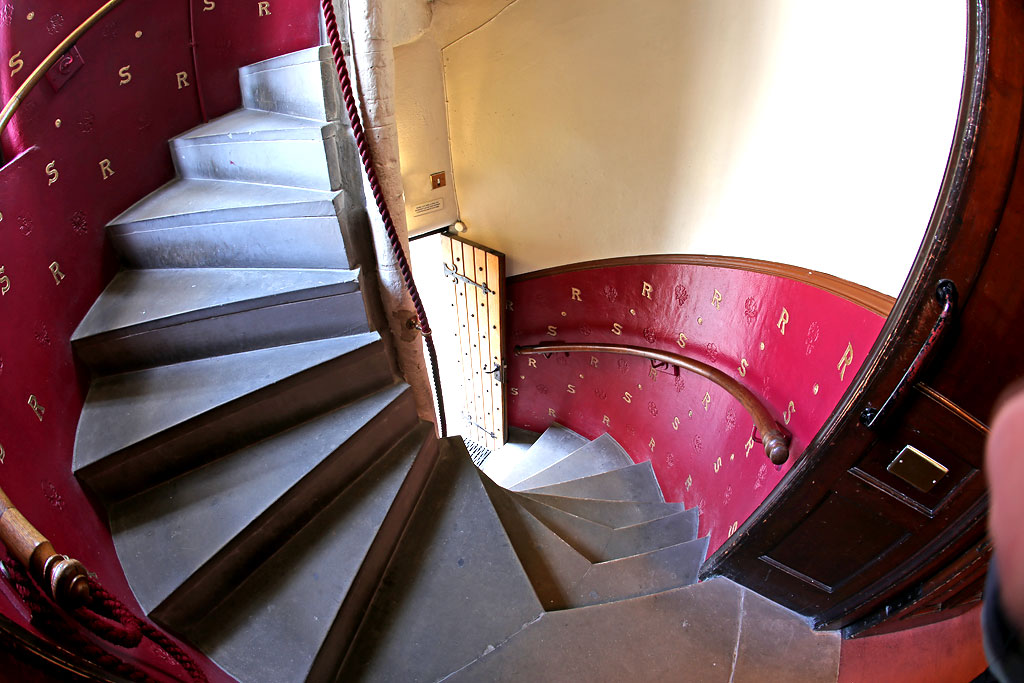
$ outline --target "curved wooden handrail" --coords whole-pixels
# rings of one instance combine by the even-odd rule
[[[757,430],[761,432],[761,440],[766,454],[774,464],[781,465],[788,459],[790,438],[780,427],[756,395],[735,379],[722,371],[694,359],[676,354],[637,346],[597,343],[585,344],[561,343],[514,347],[515,355],[585,352],[592,353],[597,352],[614,353],[637,356],[679,367],[699,375],[717,384],[737,399],[752,417]]]
[[[44,76],[53,64],[75,44],[79,38],[111,10],[124,0],[109,0],[97,10],[60,42],[38,66],[33,70],[0,111],[0,133],[1,135],[20,104],[31,90]]]
[[[0,539],[12,556],[26,568],[33,577],[60,606],[74,608],[88,601],[90,595],[86,569],[79,561],[57,553],[53,546],[14,506],[0,487]]]

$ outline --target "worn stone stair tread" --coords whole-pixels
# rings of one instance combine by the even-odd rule
[[[557,484],[527,489],[521,492],[556,495],[566,497],[578,497],[611,500],[649,502],[664,502],[664,497],[650,461],[645,461],[628,467]]]
[[[486,479],[485,486],[540,600],[547,610],[568,609],[641,595],[693,583],[707,549],[708,537],[604,562],[593,562],[579,552],[525,509],[516,504],[516,498]]]
[[[131,478],[146,476],[156,465],[180,456],[199,456],[195,451],[217,447],[217,440],[257,439],[276,430],[284,422],[309,417],[332,405],[339,405],[368,391],[390,383],[390,369],[378,333],[370,333],[299,343],[101,377],[92,382],[79,422],[73,459],[74,471],[104,496],[104,489],[127,486]],[[350,365],[360,372],[348,372],[348,383],[339,383],[333,377]],[[131,461],[144,453],[149,459],[137,466]],[[141,487],[123,492],[136,493]]]
[[[319,46],[283,55],[242,67],[239,73],[243,104],[246,108],[280,112],[300,116],[328,120],[338,119],[342,112],[340,92],[329,46]]]
[[[339,495],[204,618],[185,629],[186,635],[221,666],[240,680],[280,683],[305,680],[321,647],[329,635],[341,605],[381,527],[424,439],[431,438],[430,429],[418,427]]]
[[[466,665],[540,616],[543,610],[494,509],[465,447],[451,441],[442,454],[338,676],[338,680],[383,681],[435,681]]]
[[[251,139],[270,140],[313,139],[323,139],[328,133],[326,129],[334,127],[325,121],[268,111],[253,109],[237,109],[196,127],[172,139],[172,145],[185,146],[195,144],[215,144],[232,141],[245,141]]]
[[[142,326],[163,320],[171,324],[180,324],[201,318],[227,314],[256,307],[294,302],[305,298],[355,292],[359,290],[359,274],[357,270],[270,268],[189,268],[184,269],[128,270],[120,272],[92,306],[71,337],[73,342],[116,330]]]
[[[287,218],[274,218],[156,228],[134,223],[123,226],[121,231],[109,231],[110,241],[125,267],[138,269],[177,268],[308,268],[347,269],[353,267],[338,219],[334,216],[302,216]]]
[[[501,447],[491,452],[478,467],[490,477],[494,472],[500,475],[503,470],[512,466],[515,462],[523,457],[526,452],[539,438],[541,434],[510,425],[506,433],[507,441]]]
[[[697,530],[697,507],[675,513],[649,521],[619,528],[611,528],[536,501],[514,492],[515,500],[589,560],[593,562],[603,562],[648,552],[695,539]]]
[[[258,219],[313,216],[336,216],[336,205],[344,195],[343,191],[327,191],[285,186],[211,179],[181,178],[171,181],[134,204],[110,222],[108,230],[118,232],[139,227],[133,224],[144,224],[148,229],[206,223]]]
[[[478,681],[624,681],[632,680],[673,681],[682,680],[712,683],[726,683],[732,680],[732,667],[740,635],[742,587],[724,579],[713,580],[631,599],[544,614],[542,618],[523,629],[506,642],[449,677],[447,683]],[[784,679],[777,680],[836,680],[832,677]]]
[[[492,480],[503,486],[508,487],[523,480],[544,469],[571,453],[588,442],[586,438],[557,423],[552,423],[519,459],[497,461],[484,471]]]
[[[522,495],[549,506],[554,507],[574,515],[611,528],[626,527],[653,520],[685,510],[685,505],[681,503],[642,502],[630,501],[615,501],[577,497],[567,497],[545,494],[523,492]]]
[[[352,438],[362,429],[374,422],[380,442],[399,421],[378,419],[389,405],[400,406],[399,398],[408,392],[408,386],[396,384],[225,456],[112,506],[108,517],[118,556],[141,607],[149,614],[183,587],[202,566],[211,574],[217,555],[227,555],[233,563],[244,553],[251,561],[253,552],[242,548],[279,542],[311,508],[336,494],[344,475],[359,474],[371,449],[353,452]],[[352,466],[324,466],[329,458],[349,460]],[[304,479],[316,479],[332,488],[325,492],[310,481],[298,486]],[[226,572],[223,559],[219,573]],[[356,440],[361,447],[367,438]]]
[[[517,490],[521,490],[559,483],[583,477],[623,468],[633,464],[633,460],[617,442],[606,433],[582,446],[546,468],[508,487]]]

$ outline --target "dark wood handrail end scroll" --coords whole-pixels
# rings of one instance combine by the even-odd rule
[[[32,576],[60,606],[71,610],[89,601],[88,571],[81,562],[56,552],[53,546],[13,505],[5,493],[0,488],[0,538],[10,554],[29,571]]]

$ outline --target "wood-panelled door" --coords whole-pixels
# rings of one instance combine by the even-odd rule
[[[505,260],[503,254],[446,233],[441,237],[445,277],[451,287],[451,300],[458,326],[459,360],[462,378],[462,416],[461,435],[492,452],[506,442],[507,427],[504,374],[505,360],[503,347],[505,307]]]

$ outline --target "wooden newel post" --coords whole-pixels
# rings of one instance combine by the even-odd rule
[[[0,539],[14,558],[24,566],[38,583],[45,588],[50,596],[62,607],[72,609],[86,602],[89,597],[88,572],[79,561],[57,553],[51,543],[17,510],[4,492],[0,488]]]

